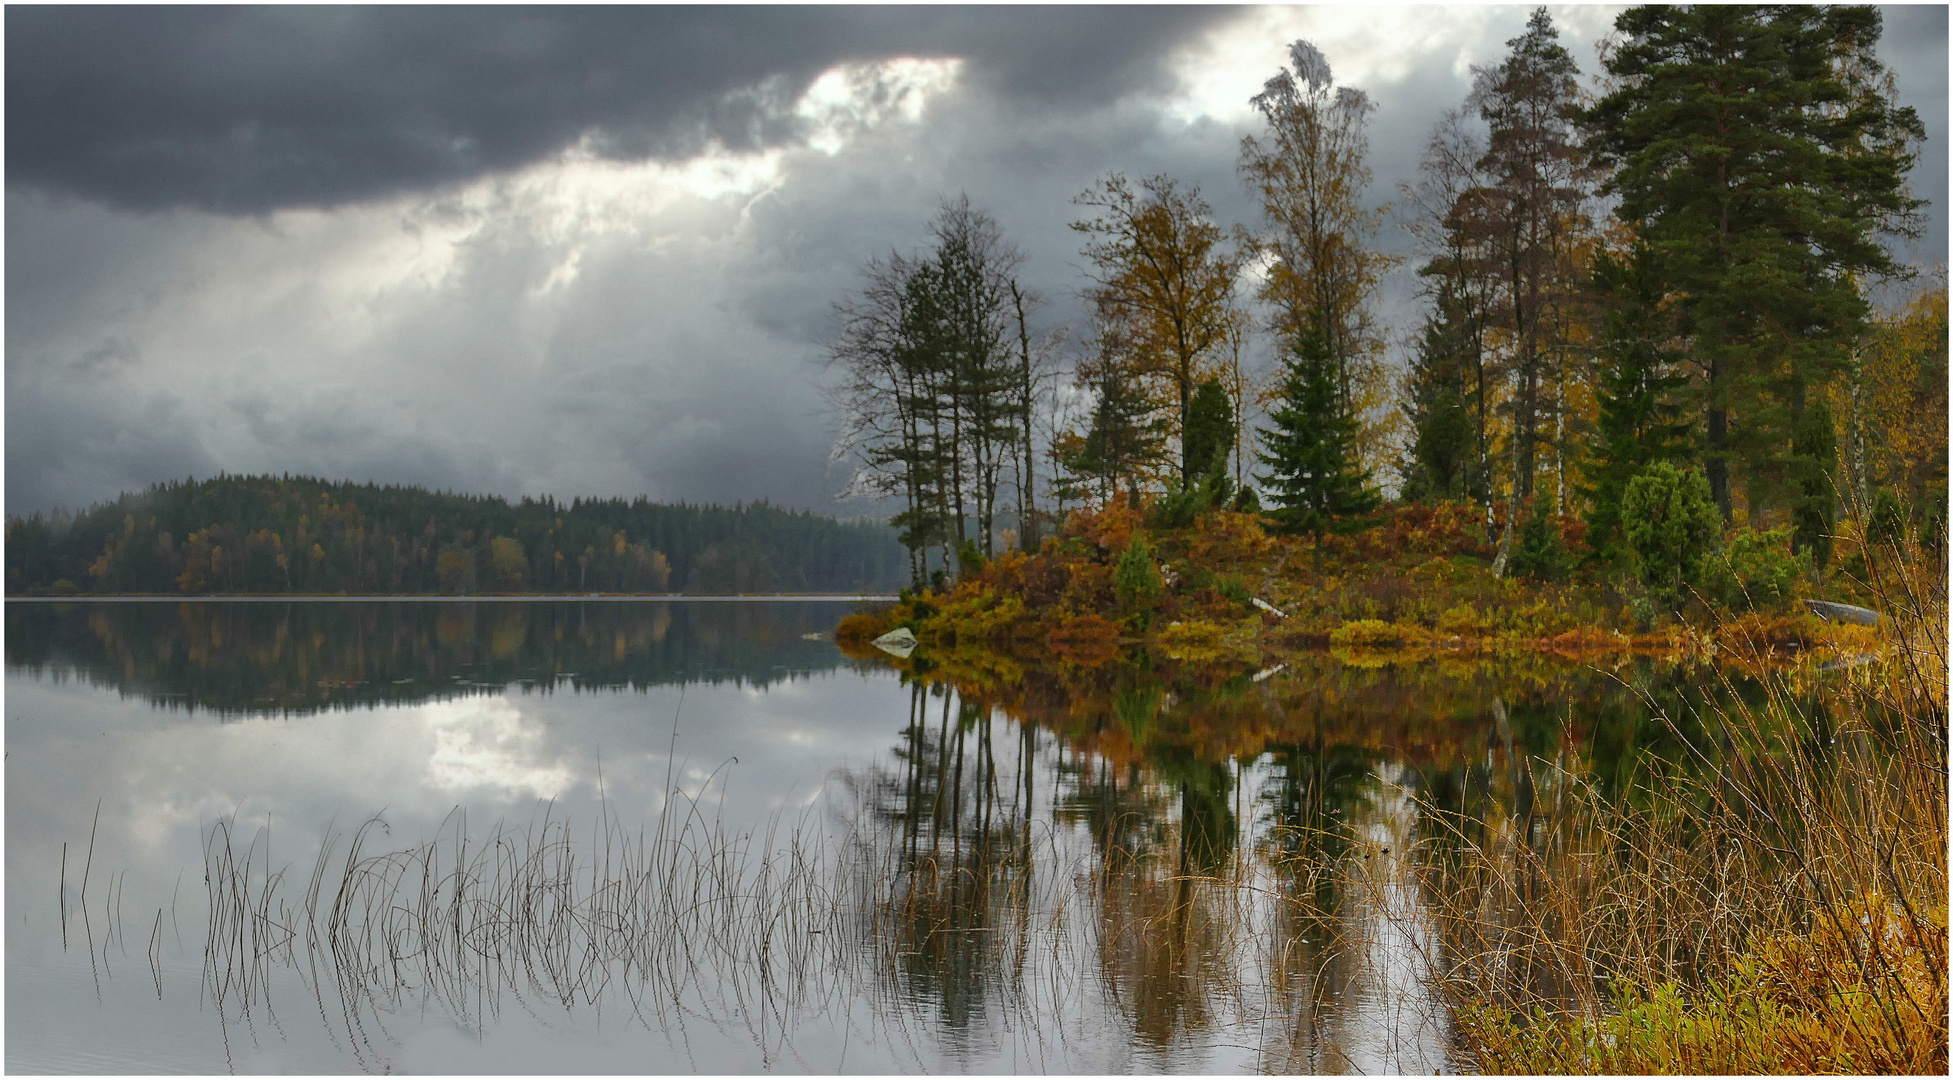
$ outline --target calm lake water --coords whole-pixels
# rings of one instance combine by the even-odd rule
[[[1424,985],[1427,960],[1443,958],[1406,865],[1433,806],[1497,814],[1523,835],[1558,812],[1567,774],[1595,775],[1607,789],[1663,743],[1646,703],[1690,694],[1685,673],[1557,667],[1368,666],[1347,659],[1193,688],[1120,664],[1063,679],[1001,670],[994,701],[975,701],[842,656],[827,636],[848,602],[7,603],[6,1068],[19,1072],[1427,1072],[1452,1069],[1446,1022]],[[1324,868],[1354,864],[1366,887],[1344,888]]]

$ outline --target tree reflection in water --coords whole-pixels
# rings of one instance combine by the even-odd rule
[[[1112,1071],[1410,1072],[1449,1066],[1447,1021],[1424,984],[1427,972],[1500,951],[1501,942],[1452,940],[1428,914],[1432,889],[1453,889],[1467,846],[1502,854],[1512,888],[1486,891],[1485,925],[1524,930],[1546,861],[1520,852],[1574,852],[1584,810],[1569,778],[1589,776],[1603,799],[1632,799],[1649,761],[1678,762],[1671,729],[1645,723],[1649,701],[1686,716],[1691,676],[1649,669],[1604,673],[1560,666],[1356,665],[1322,655],[1262,681],[1181,669],[1141,654],[1097,666],[919,656],[900,664],[908,709],[878,762],[835,772],[818,828],[733,825],[681,814],[634,833],[611,820],[446,836],[417,847],[324,858],[303,882],[246,837],[209,836],[213,922],[206,968],[221,1012],[240,1020],[279,963],[349,1014],[335,1026],[347,1037],[432,1003],[470,1028],[493,1026],[505,995],[571,1010],[611,1008],[668,1034],[698,1016],[763,1048],[765,1062],[792,1063],[799,1034],[840,1025],[890,1050],[889,1067]],[[529,677],[618,685],[725,678],[754,683],[846,662],[790,622],[754,633],[744,609],[636,609],[557,603],[530,608],[146,609],[9,615],[9,662],[34,670],[59,663],[125,690],[226,712],[267,697],[274,712],[457,690],[424,676],[471,670],[466,693]],[[1511,980],[1545,979],[1516,948]]]

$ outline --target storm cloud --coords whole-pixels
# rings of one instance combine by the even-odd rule
[[[1255,209],[1233,171],[1241,138],[1258,127],[1248,101],[1303,36],[1326,52],[1339,80],[1372,94],[1373,204],[1393,199],[1439,113],[1462,102],[1475,64],[1495,63],[1529,12],[1528,8],[20,8],[7,9],[6,510],[80,506],[159,480],[218,472],[290,472],[499,494],[614,495],[724,502],[759,499],[826,510],[847,476],[827,459],[835,425],[815,389],[834,312],[869,257],[916,246],[941,199],[965,191],[1024,248],[1045,327],[1080,318],[1075,195],[1102,174],[1165,172],[1199,186],[1223,224],[1254,223]],[[1888,9],[1884,54],[1932,132],[1913,184],[1936,203],[1945,189],[1946,12],[1943,8]],[[1618,8],[1551,9],[1584,72]],[[1408,265],[1386,284],[1385,318],[1407,330],[1416,314]],[[1935,208],[1927,236],[1904,253],[1920,263],[1944,259],[1945,233]],[[1387,226],[1378,242],[1404,254],[1407,237]]]
[[[956,57],[968,62],[974,79],[1002,94],[1054,109],[1086,107],[1167,83],[1160,63],[1171,47],[1234,13],[1223,8],[674,7],[49,7],[7,9],[7,168],[10,182],[66,191],[124,208],[256,212],[296,206],[330,206],[520,168],[586,139],[603,157],[680,159],[714,145],[737,151],[783,145],[805,134],[790,106],[822,72],[842,63],[893,56]]]

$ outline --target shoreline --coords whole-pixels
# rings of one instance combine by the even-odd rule
[[[121,602],[237,602],[260,603],[287,602],[418,602],[451,603],[476,602],[799,602],[895,602],[900,598],[894,595],[868,594],[644,594],[500,594],[455,596],[431,594],[249,594],[223,595],[115,594],[79,594],[71,596],[7,596],[6,602],[42,603]]]

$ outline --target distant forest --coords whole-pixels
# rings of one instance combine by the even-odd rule
[[[327,482],[312,477],[226,476],[156,485],[71,516],[61,512],[9,518],[5,524],[7,594],[130,593],[197,595],[236,593],[463,594],[844,592],[892,590],[908,579],[907,557],[892,528],[755,503],[728,508],[621,499],[557,501],[437,493],[413,487]]]

